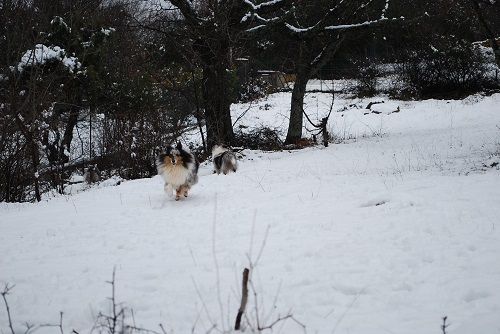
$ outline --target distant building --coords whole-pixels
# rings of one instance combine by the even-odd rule
[[[257,73],[259,77],[264,81],[268,83],[272,89],[278,90],[286,88],[290,88],[290,83],[295,81],[295,75],[291,74],[287,74],[280,71],[270,70],[258,70]]]

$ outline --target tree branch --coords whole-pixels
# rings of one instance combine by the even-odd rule
[[[189,25],[194,26],[198,26],[201,22],[202,20],[198,17],[196,13],[190,2],[186,0],[170,0],[171,3],[179,9],[182,14],[185,18]]]

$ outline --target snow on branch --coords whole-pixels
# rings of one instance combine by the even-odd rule
[[[386,18],[385,17],[385,15],[389,6],[389,4],[390,0],[386,0],[385,6],[382,11],[381,18],[382,19]]]
[[[21,60],[18,64],[17,68],[21,72],[26,68],[30,66],[38,65],[42,65],[48,62],[55,61],[61,62],[71,73],[80,68],[81,64],[76,57],[68,57],[65,50],[57,46],[52,46],[48,47],[43,44],[37,44],[34,49],[27,50],[21,58]]]
[[[317,25],[312,26],[307,28],[300,28],[292,25],[288,23],[285,23],[285,26],[290,30],[295,33],[304,33],[313,30]]]
[[[368,26],[383,22],[383,21],[387,21],[390,20],[384,17],[376,20],[367,21],[360,23],[350,24],[334,25],[325,27],[325,30],[345,30],[359,27]],[[392,20],[397,20],[397,18],[393,18]]]
[[[368,26],[381,23],[385,21],[394,20],[392,21],[397,20],[404,19],[404,17],[396,18],[392,18],[390,19],[386,17],[386,13],[389,7],[390,1],[391,0],[386,0],[384,8],[382,10],[380,18],[376,20],[371,20],[359,23],[349,24],[335,25],[327,26],[326,25],[325,30],[345,30],[353,28]]]
[[[344,2],[344,0],[340,0],[335,6],[329,9],[329,12],[333,12],[339,8]]]
[[[383,9],[379,19],[375,20],[367,21],[359,23],[333,25],[325,27],[325,30],[347,30],[349,29],[362,27],[369,26],[381,23],[387,21],[393,21],[404,20],[405,18],[404,16],[398,17],[388,18],[384,15],[386,14],[389,7],[390,0],[385,0],[385,5]]]
[[[246,32],[253,32],[261,29],[266,27],[266,25],[265,24],[261,24],[261,25],[256,26],[246,30]]]
[[[368,26],[381,23],[385,21],[394,20],[399,20],[404,19],[404,17],[396,18],[387,18],[386,15],[388,8],[389,8],[390,0],[385,0],[385,4],[382,10],[379,18],[375,20],[370,20],[359,23],[346,24],[332,25],[328,25],[321,28],[320,27],[328,16],[325,16],[322,20],[311,26],[306,28],[300,28],[293,25],[289,23],[284,24],[291,32],[300,34],[303,33],[307,33],[316,29],[331,30],[329,31],[338,30],[344,30],[361,27]],[[374,0],[370,0],[362,4],[355,10],[353,14],[357,14],[361,10],[369,6]],[[342,0],[336,7],[329,9],[329,14],[333,13],[343,2]]]
[[[248,20],[249,19],[254,18],[263,23],[269,23],[278,21],[280,19],[279,17],[275,17],[268,19],[264,18],[258,14],[254,12],[255,13],[248,13],[242,18],[240,22],[242,23]]]
[[[280,21],[290,12],[288,10],[280,15],[269,18],[265,18],[260,14],[270,13],[273,9],[283,5],[289,0],[273,0],[257,4],[249,0],[243,0],[243,3],[249,6],[250,10],[241,18],[240,23],[244,23],[252,19],[256,19],[260,24],[246,30],[248,32],[252,32],[260,29],[266,27],[266,24],[274,23]]]
[[[248,0],[244,0],[244,3],[251,7],[251,8],[253,11],[257,11],[266,7],[272,6],[278,4],[282,2],[284,2],[284,0],[273,0],[262,3],[257,5],[252,2],[253,1]]]

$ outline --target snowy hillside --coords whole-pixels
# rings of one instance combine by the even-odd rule
[[[106,283],[116,266],[116,299],[134,310],[135,326],[160,331],[159,322],[171,333],[206,333],[215,323],[220,331],[232,328],[240,300],[241,271],[252,261],[256,266],[252,279],[258,297],[250,296],[247,315],[255,325],[257,311],[261,327],[288,313],[306,326],[307,333],[441,333],[441,317],[449,316],[448,334],[500,333],[500,173],[498,169],[500,132],[500,93],[489,97],[474,97],[461,101],[392,102],[379,105],[381,114],[369,113],[364,108],[368,102],[385,99],[355,100],[338,99],[333,110],[347,109],[331,114],[330,129],[341,143],[325,148],[320,146],[297,151],[272,153],[244,151],[237,174],[214,176],[209,165],[201,165],[199,183],[192,190],[189,198],[177,202],[164,196],[161,177],[124,182],[117,186],[102,185],[76,194],[58,197],[35,204],[0,204],[0,283],[16,284],[8,298],[15,327],[23,331],[23,323],[59,323],[59,312],[63,310],[65,332],[89,333],[99,312],[109,312],[110,286]],[[237,125],[251,126],[264,125],[285,130],[290,93],[277,93],[258,103],[234,106],[234,119],[248,109]],[[315,120],[325,114],[330,103],[328,94],[317,93],[307,95],[307,111]],[[303,333],[303,328],[290,319],[275,325],[274,332]],[[10,332],[3,304],[0,308],[0,326],[2,333]],[[42,328],[43,333],[56,333],[58,328]],[[400,113],[390,113],[392,106],[400,107]]]

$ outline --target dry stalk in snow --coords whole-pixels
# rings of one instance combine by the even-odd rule
[[[12,289],[15,286],[13,285],[11,286],[7,283],[4,288],[2,292],[0,294],[1,294],[4,301],[5,306],[8,318],[9,327],[11,332],[11,334],[15,334],[15,332],[12,325],[12,319],[11,317],[9,305],[6,297]]]
[[[236,319],[235,326],[235,330],[239,330],[241,326],[241,322],[242,316],[245,311],[246,306],[248,299],[248,285],[249,269],[245,268],[243,272],[242,287],[242,296],[239,310]]]

